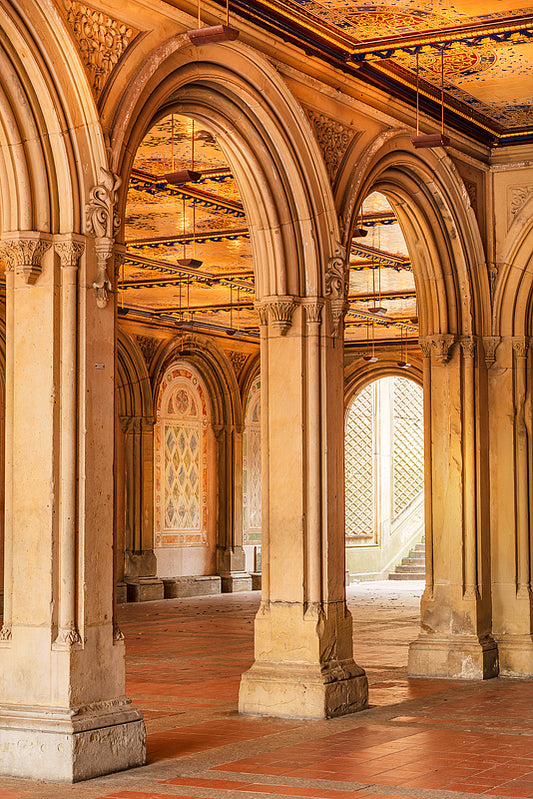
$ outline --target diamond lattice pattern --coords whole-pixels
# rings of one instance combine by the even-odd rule
[[[373,385],[364,388],[350,405],[346,419],[345,438],[345,527],[347,536],[374,535],[375,530],[374,497],[373,432]]]
[[[411,380],[404,378],[394,378],[394,403],[393,428],[394,441],[393,446],[393,512],[394,518],[398,517],[423,489],[424,481],[423,446],[423,400],[422,389]]]
[[[201,434],[199,425],[185,424],[165,424],[165,431],[165,528],[176,530],[201,530],[200,498],[201,494],[200,465],[200,438]]]

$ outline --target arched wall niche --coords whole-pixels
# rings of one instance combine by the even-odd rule
[[[323,159],[304,112],[274,68],[251,48],[238,42],[194,48],[184,36],[177,36],[150,54],[150,66],[139,62],[135,80],[135,93],[128,93],[116,108],[108,110],[113,122],[111,132],[113,162],[126,187],[135,152],[145,134],[161,116],[172,111],[195,118],[213,132],[235,175],[247,217],[254,255],[257,300],[274,295],[316,296],[322,293],[325,267],[337,249],[339,240],[338,225]],[[124,206],[126,197],[123,190],[121,200]]]
[[[496,336],[523,336],[532,334],[533,270],[533,196],[531,196],[514,219],[497,255],[498,274],[495,289],[492,334]]]
[[[359,168],[351,166],[352,173],[345,183],[344,195],[346,240],[350,241],[351,232],[356,221],[356,212],[367,195],[373,191],[383,192],[391,204],[400,224],[412,261],[418,302],[421,336],[450,333],[460,336],[480,335],[490,330],[490,296],[487,273],[483,268],[485,257],[475,215],[466,200],[467,194],[457,170],[448,156],[431,151],[415,152],[405,132],[378,139],[370,148],[371,154]]]

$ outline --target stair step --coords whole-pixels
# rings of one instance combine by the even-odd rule
[[[425,580],[425,572],[400,573],[393,572],[389,574],[389,580]]]
[[[419,565],[400,564],[396,568],[396,573],[412,573],[423,572],[426,570]]]
[[[403,558],[402,563],[403,564],[419,565],[423,567],[425,564],[425,558],[423,557],[418,557],[408,556],[410,557]]]

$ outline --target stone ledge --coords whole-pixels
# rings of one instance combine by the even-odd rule
[[[231,593],[251,591],[252,589],[252,578],[250,574],[246,572],[235,572],[221,576],[222,586],[222,593]]]
[[[133,581],[127,581],[127,602],[139,602],[159,600],[164,598],[164,590],[163,581],[159,578],[154,577],[150,578],[139,578]]]
[[[206,576],[183,576],[163,580],[164,588],[164,598],[182,598],[199,596],[221,594],[221,580],[220,576],[214,575]]]

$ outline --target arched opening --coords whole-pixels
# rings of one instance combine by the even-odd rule
[[[370,383],[350,400],[345,417],[345,507],[346,557],[349,580],[424,579],[425,569],[414,556],[406,564],[412,549],[420,551],[424,536],[423,457],[423,404],[421,387],[407,377],[392,376],[381,378]]]
[[[243,438],[243,542],[246,558],[246,568],[254,575],[258,575],[261,571],[261,517],[262,513],[261,444],[261,380],[258,376],[254,381],[248,392],[244,413],[245,424]]]

